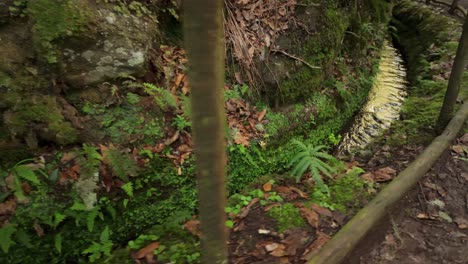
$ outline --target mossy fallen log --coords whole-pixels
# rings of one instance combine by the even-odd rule
[[[435,138],[429,146],[419,156],[369,203],[362,209],[316,254],[305,256],[308,260],[307,264],[334,264],[341,263],[345,258],[354,248],[358,243],[369,231],[377,223],[385,216],[389,209],[407,193],[427,172],[455,138],[458,132],[462,127],[468,115],[468,103],[466,101],[447,126],[441,135]]]

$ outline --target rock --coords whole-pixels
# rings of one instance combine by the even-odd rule
[[[60,48],[63,59],[64,79],[70,86],[79,87],[101,83],[124,76],[130,76],[139,77],[145,75],[147,68],[148,52],[153,45],[157,34],[157,24],[149,18],[139,17],[129,14],[120,14],[113,10],[111,5],[100,5],[93,12],[92,16],[96,19],[94,27],[90,32],[85,32],[83,36],[68,38]]]

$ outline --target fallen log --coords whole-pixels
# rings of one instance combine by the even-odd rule
[[[429,146],[403,171],[370,202],[362,209],[316,254],[306,256],[307,264],[337,264],[342,262],[345,258],[358,243],[368,233],[371,228],[383,218],[392,206],[402,198],[427,172],[455,138],[457,134],[463,125],[465,120],[468,116],[468,102],[465,102],[455,115],[442,133],[442,134],[435,138]]]

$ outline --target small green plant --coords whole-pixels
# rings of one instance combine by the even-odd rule
[[[83,254],[92,254],[88,257],[90,262],[94,262],[99,259],[104,255],[107,256],[111,256],[111,251],[113,244],[113,243],[109,238],[109,229],[107,226],[102,232],[100,236],[100,241],[98,242],[93,242],[93,244],[83,251]]]
[[[295,146],[298,152],[291,161],[289,165],[290,166],[294,164],[291,174],[296,177],[296,182],[299,182],[301,177],[306,171],[310,171],[312,177],[316,183],[319,188],[324,192],[328,193],[328,187],[323,181],[321,173],[331,178],[331,174],[336,171],[333,168],[323,161],[324,160],[329,162],[337,160],[333,156],[321,151],[327,147],[322,145],[314,147],[315,146],[307,145],[297,140],[293,140],[292,142]]]
[[[328,140],[331,145],[335,146],[339,144],[342,138],[342,136],[340,135],[336,136],[334,133],[330,133],[332,134],[329,134]]]
[[[171,124],[174,126],[180,131],[186,130],[186,129],[191,127],[191,122],[187,120],[185,116],[183,115],[177,115],[174,119],[173,123]]]
[[[168,110],[170,107],[175,108],[177,107],[177,102],[174,96],[168,91],[162,88],[158,87],[157,88],[154,84],[148,83],[143,83],[143,87],[145,92],[149,95],[153,96],[154,99],[157,106],[158,106],[163,110]]]

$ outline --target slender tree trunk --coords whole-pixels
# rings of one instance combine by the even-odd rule
[[[453,0],[453,1],[450,8],[448,12],[450,14],[454,14],[455,11],[458,4],[459,0]]]
[[[199,213],[202,235],[202,262],[208,264],[214,264],[227,263],[227,230],[225,226],[225,205],[226,201],[225,184],[226,171],[225,164],[227,159],[224,134],[224,129],[226,120],[223,95],[224,79],[224,41],[223,0],[184,0],[184,28],[185,46],[188,53],[189,65],[189,77],[191,89],[193,130],[197,170]]]
[[[468,16],[466,16],[461,37],[458,46],[456,55],[449,80],[448,87],[445,96],[442,108],[439,115],[438,120],[436,124],[436,129],[438,133],[442,132],[444,128],[448,123],[453,114],[454,108],[459,92],[460,88],[460,84],[465,68],[468,58]]]

